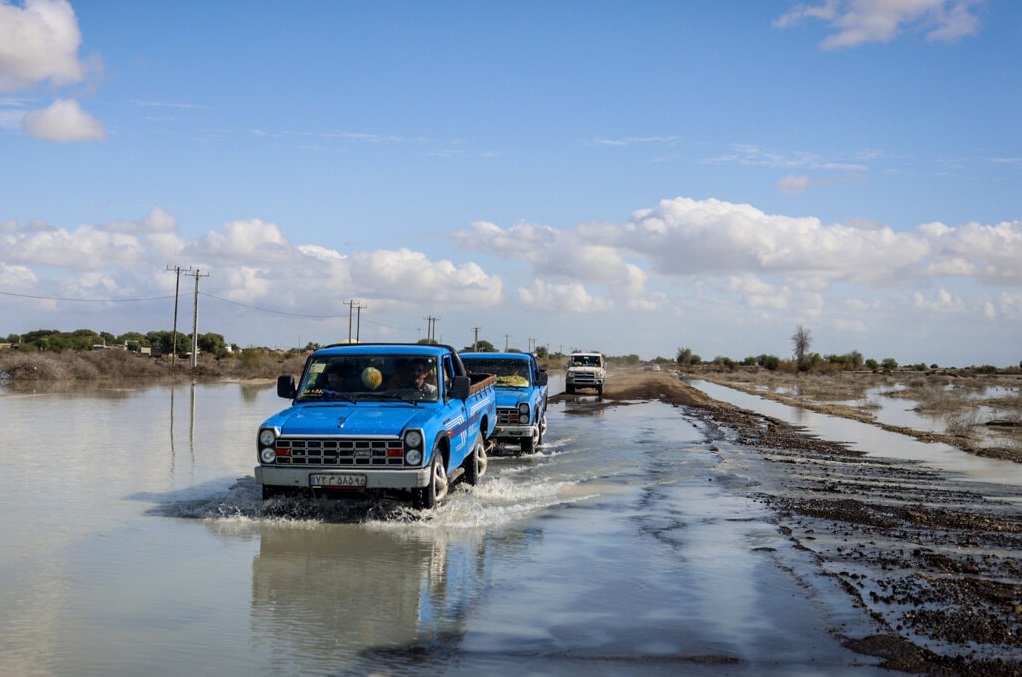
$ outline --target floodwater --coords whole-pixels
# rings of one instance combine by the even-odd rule
[[[683,409],[656,402],[595,409],[591,397],[551,405],[546,442],[535,455],[494,459],[478,487],[458,486],[438,510],[422,514],[395,502],[262,500],[252,478],[256,426],[284,404],[270,387],[222,384],[75,393],[0,394],[4,438],[0,483],[5,513],[0,528],[0,664],[7,675],[446,675],[844,675],[881,675],[878,660],[841,647],[841,637],[864,637],[876,628],[810,557],[776,530],[765,507],[747,497],[758,480],[756,453],[705,437],[701,422]]]
[[[1022,502],[1022,464],[998,459],[981,457],[946,444],[924,442],[863,422],[819,413],[798,407],[792,407],[716,384],[697,380],[689,383],[715,399],[770,416],[805,429],[808,433],[827,440],[846,442],[850,448],[876,456],[920,463],[929,467],[954,474],[962,481],[976,484],[987,483],[1000,486],[996,493],[1000,499]],[[914,427],[921,430],[926,427]]]

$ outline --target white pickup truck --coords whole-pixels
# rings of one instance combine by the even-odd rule
[[[579,389],[595,389],[599,397],[603,397],[604,383],[606,378],[605,361],[604,356],[598,352],[575,352],[570,355],[565,380],[565,391],[570,394],[574,393]]]

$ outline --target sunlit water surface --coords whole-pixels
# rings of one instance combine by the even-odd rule
[[[596,408],[591,397],[551,406],[546,443],[531,456],[494,459],[478,487],[458,487],[436,512],[422,514],[394,501],[261,501],[252,477],[257,424],[285,404],[269,387],[224,384],[76,393],[13,394],[0,397],[5,443],[0,450],[5,515],[0,527],[0,666],[10,675],[358,675],[479,674],[580,675],[658,674],[789,675],[880,674],[873,659],[844,650],[832,630],[862,637],[870,624],[808,557],[776,531],[762,505],[744,497],[756,474],[756,455],[705,437],[699,420],[659,402]]]

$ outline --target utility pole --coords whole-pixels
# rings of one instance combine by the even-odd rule
[[[368,307],[360,303],[356,307],[356,331],[355,340],[357,344],[360,340],[360,318],[361,310]]]
[[[435,343],[435,323],[439,318],[435,316],[429,316],[423,318],[427,320],[427,341],[430,343]]]
[[[505,334],[505,346],[504,351],[507,352],[509,348],[509,334]]]
[[[176,361],[177,318],[178,320],[178,301],[181,272],[191,272],[191,267],[183,269],[179,266],[172,267],[168,266],[167,270],[176,272],[175,296],[174,313],[172,340],[172,367]]]
[[[348,340],[348,344],[352,343],[352,333],[353,313],[355,308],[358,307],[360,311],[362,307],[357,300],[351,299],[345,303],[349,306],[349,317]]]
[[[198,296],[199,292],[199,277],[208,277],[209,273],[202,275],[199,269],[195,269],[193,273],[195,280],[193,319],[192,347],[191,364],[193,368],[197,366],[197,356],[198,350],[197,337]]]
[[[473,351],[476,352],[478,351],[478,335],[481,327],[474,327],[473,330],[474,334]]]

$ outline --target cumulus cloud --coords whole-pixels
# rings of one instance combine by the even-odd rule
[[[260,219],[230,221],[219,231],[213,231],[188,246],[186,250],[189,255],[222,261],[258,259],[268,261],[282,261],[290,258],[294,250],[277,225]]]
[[[559,284],[555,283],[548,283],[541,280],[534,280],[531,287],[518,289],[518,299],[527,306],[539,307],[548,312],[591,313],[602,312],[612,309],[614,305],[613,301],[606,297],[597,296],[589,293],[583,285],[578,283]]]
[[[76,55],[82,40],[71,4],[63,0],[27,0],[22,8],[5,0],[0,0],[0,91],[15,91],[30,88],[45,82],[55,85],[65,85],[82,80],[87,69]]]
[[[893,41],[905,30],[922,32],[929,41],[953,42],[977,33],[980,21],[975,12],[982,0],[826,0],[822,3],[800,5],[773,21],[775,27],[785,28],[797,25],[807,20],[821,20],[838,32],[824,40],[821,46],[825,49],[849,48],[868,43]]]
[[[448,260],[432,261],[423,253],[402,248],[397,250],[377,250],[369,252],[356,252],[351,255],[352,274],[355,279],[372,279],[375,293],[398,298],[417,303],[481,306],[495,305],[501,298],[502,282],[499,277],[487,274],[479,265],[471,262],[459,266]]]
[[[818,321],[822,338],[824,321],[837,334],[867,325],[890,332],[893,325],[920,326],[932,321],[972,328],[977,322],[1010,323],[1021,311],[1022,222],[950,226],[935,221],[901,233],[877,223],[826,224],[814,218],[768,214],[749,205],[678,197],[635,212],[623,223],[584,223],[561,229],[522,223],[505,228],[485,221],[451,235],[455,242],[480,254],[480,259],[437,258],[408,248],[342,251],[323,243],[292,244],[277,224],[259,219],[236,220],[196,237],[183,237],[173,216],[158,206],[141,218],[65,229],[41,221],[0,223],[0,291],[14,292],[31,287],[33,295],[60,297],[145,297],[174,293],[174,275],[165,272],[172,265],[202,270],[204,292],[230,302],[313,318],[347,319],[350,298],[366,302],[377,319],[387,313],[417,325],[427,312],[474,318],[483,310],[507,311],[509,317],[542,316],[572,332],[599,321],[599,312],[614,311],[668,323],[657,331],[669,332],[672,315],[717,319],[725,327]],[[985,288],[999,288],[997,297]]]
[[[56,101],[47,108],[26,113],[22,121],[22,127],[26,133],[44,140],[60,142],[102,140],[106,135],[103,125],[94,117],[81,109],[77,101],[69,99],[61,99]]]
[[[341,253],[320,245],[291,245],[277,224],[257,219],[233,221],[200,237],[186,241],[177,231],[176,219],[164,210],[157,208],[138,221],[120,221],[68,230],[34,222],[20,227],[7,221],[0,233],[0,280],[6,290],[20,289],[32,283],[36,291],[68,298],[116,297],[131,294],[144,297],[174,289],[174,275],[160,275],[170,266],[198,269],[212,277],[203,286],[229,300],[321,316],[341,311],[344,301],[358,294],[377,301],[378,305],[404,307],[443,304],[447,306],[490,307],[502,301],[503,282],[499,276],[488,273],[475,263],[431,260],[426,254],[405,249]],[[35,277],[42,268],[49,269],[45,286]]]

